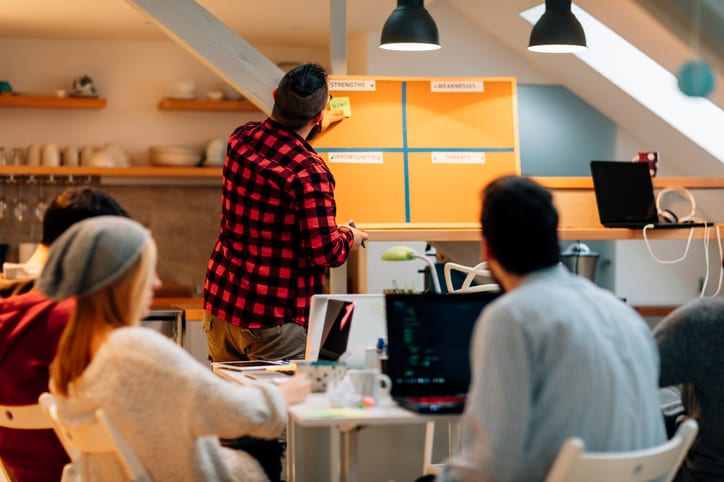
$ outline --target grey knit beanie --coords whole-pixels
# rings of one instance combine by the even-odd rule
[[[150,232],[140,224],[132,220],[117,216],[99,216],[78,222],[72,226],[50,246],[48,259],[36,284],[40,291],[53,300],[61,300],[74,296],[86,295],[108,285],[123,275],[137,260],[147,240],[150,236]]]

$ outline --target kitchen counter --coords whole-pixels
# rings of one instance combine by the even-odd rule
[[[154,298],[152,302],[152,308],[168,307],[172,307],[185,310],[185,320],[201,320],[203,311],[202,306],[202,298],[180,297],[169,298],[163,297],[165,298]]]

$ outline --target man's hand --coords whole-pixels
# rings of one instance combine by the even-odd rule
[[[323,116],[321,122],[321,130],[323,131],[327,129],[331,124],[341,121],[344,117],[344,109],[335,109],[333,110],[323,110]]]

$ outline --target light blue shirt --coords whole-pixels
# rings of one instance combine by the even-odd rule
[[[658,401],[658,357],[655,343],[648,327],[637,313],[609,292],[558,265],[529,274],[517,288],[497,299],[484,310],[477,323],[471,348],[471,386],[462,420],[462,452],[448,462],[437,480],[446,481],[542,481],[565,439],[572,436],[581,436],[588,451],[613,451],[646,448],[665,442],[665,431]]]

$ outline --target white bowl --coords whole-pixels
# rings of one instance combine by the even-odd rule
[[[201,149],[191,146],[177,146],[172,145],[168,146],[153,146],[149,147],[149,160],[151,165],[158,166],[195,166],[201,163],[202,157]]]

